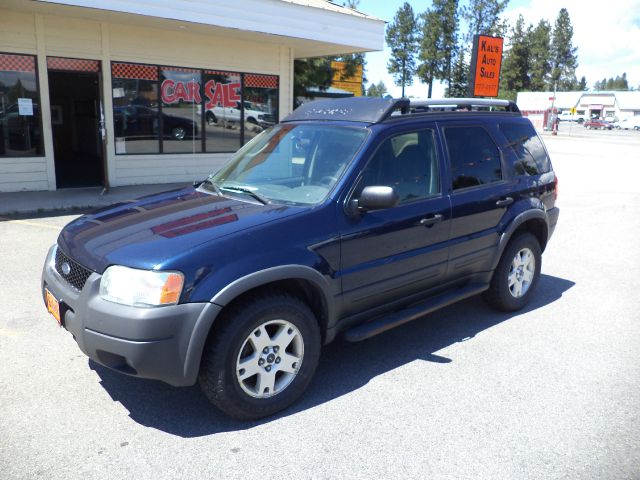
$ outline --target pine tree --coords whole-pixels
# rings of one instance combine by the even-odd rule
[[[528,32],[528,40],[530,53],[529,62],[529,79],[531,91],[544,91],[548,83],[551,70],[550,41],[551,41],[551,26],[546,20],[540,20],[537,26]]]
[[[457,52],[452,71],[451,86],[445,90],[445,96],[453,98],[467,97],[469,93],[469,66],[465,58],[465,52],[463,48],[459,48]]]
[[[387,88],[383,81],[381,81],[376,84],[372,83],[367,90],[367,96],[372,97],[384,97],[388,92]]]
[[[578,90],[581,91],[588,91],[586,78],[585,76],[582,76],[579,82],[578,86]]]
[[[465,39],[467,43],[472,43],[474,35],[479,34],[494,36],[504,36],[507,27],[506,22],[499,17],[506,9],[509,0],[470,0],[467,6],[462,6],[461,15],[468,25],[468,31]]]
[[[519,91],[527,91],[531,88],[529,75],[530,67],[530,38],[532,27],[525,28],[524,16],[520,15],[516,23],[515,27],[512,28],[509,40],[509,48],[505,54],[501,70],[500,97],[515,100]]]
[[[391,57],[388,63],[388,69],[389,73],[393,74],[395,84],[402,87],[402,95],[404,98],[405,92],[405,85],[412,85],[414,76],[416,72],[416,63],[415,58],[418,48],[418,41],[417,37],[418,27],[415,15],[411,6],[407,1],[397,12],[392,23],[388,26],[386,34],[386,41],[391,50]]]
[[[552,68],[550,82],[548,86],[552,88],[556,86],[557,90],[562,91],[570,91],[577,89],[577,82],[575,71],[578,65],[577,56],[577,48],[572,45],[573,30],[567,9],[563,7],[559,12],[554,26],[551,44]]]
[[[432,8],[420,14],[422,31],[422,37],[419,56],[421,63],[418,69],[418,74],[422,82],[428,84],[428,97],[432,97],[433,81],[438,80],[446,81],[449,86],[451,85],[452,70],[458,35],[458,28],[459,20],[457,10],[458,0],[433,0]]]

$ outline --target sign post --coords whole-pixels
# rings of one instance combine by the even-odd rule
[[[483,35],[474,35],[473,49],[471,61],[470,96],[497,97],[499,90],[500,75],[503,49],[503,38]]]

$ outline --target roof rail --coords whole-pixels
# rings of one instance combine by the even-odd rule
[[[445,99],[410,100],[410,107],[411,113],[416,113],[434,111],[479,111],[495,111],[493,110],[504,112],[521,113],[515,102],[499,99],[473,98],[443,98]]]
[[[403,98],[399,99],[362,97],[347,97],[349,98],[320,100],[304,103],[280,122],[285,123],[295,121],[334,121],[338,120],[364,122],[373,124],[381,122],[397,111],[403,114],[409,114],[410,99]]]

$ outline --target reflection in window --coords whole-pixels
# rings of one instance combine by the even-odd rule
[[[34,56],[0,54],[0,157],[43,156],[40,109],[39,105],[39,95],[36,78],[36,62]]]
[[[550,162],[543,145],[536,133],[532,125],[524,123],[504,123],[500,125],[500,129],[508,140],[517,157],[514,167],[516,175],[536,175],[550,171]]]
[[[144,65],[112,63],[113,111],[116,154],[124,154],[159,153],[159,123],[157,71],[157,67]]]
[[[487,131],[480,127],[464,126],[466,127],[450,127],[445,129],[445,136],[449,155],[453,190],[497,182],[502,180],[502,174],[499,150],[489,135]]]
[[[278,122],[278,76],[250,74],[245,74],[244,78],[245,140],[247,141],[254,137],[264,129]]]
[[[423,130],[418,132],[414,132],[397,135],[386,140],[382,143],[367,166],[363,174],[364,181],[361,187],[370,186],[390,186],[394,188],[402,203],[429,197],[440,192],[438,162],[436,154],[434,135],[432,130]]]
[[[161,68],[161,84],[160,88],[162,105],[160,120],[163,142],[163,153],[177,153],[202,152],[200,129],[202,114],[202,99],[200,89],[201,75],[199,70],[172,67],[172,68]]]
[[[241,112],[240,108],[241,96],[241,81],[240,74],[236,73],[213,71],[204,71],[204,90],[205,116],[206,123],[205,128],[206,152],[234,152],[240,147],[241,131]]]

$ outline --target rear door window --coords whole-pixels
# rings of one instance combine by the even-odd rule
[[[486,130],[478,126],[463,126],[459,127],[445,127],[445,138],[449,155],[452,184],[454,190],[494,183],[502,180],[502,169],[499,149]]]
[[[534,129],[530,124],[520,123],[502,123],[498,126],[507,139],[516,156],[516,160],[514,166],[514,173],[517,175],[538,175],[550,171],[550,164],[548,156],[542,143]]]

